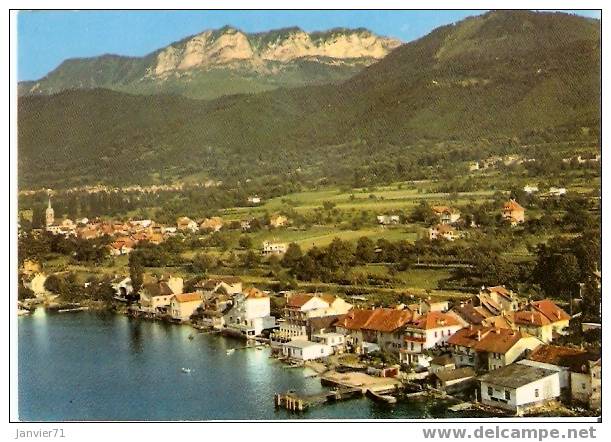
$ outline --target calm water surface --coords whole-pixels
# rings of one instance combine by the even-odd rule
[[[365,398],[316,407],[300,415],[290,414],[284,410],[274,410],[273,393],[294,389],[299,392],[316,393],[324,389],[309,369],[286,369],[281,363],[269,358],[269,350],[239,350],[228,356],[225,350],[244,345],[243,341],[212,335],[200,334],[190,327],[138,320],[106,312],[50,313],[39,308],[33,315],[19,318],[19,418],[26,421],[71,420],[153,420],[322,419],[423,418],[450,416],[445,403],[422,399],[399,403],[393,407],[377,404]],[[191,368],[191,374],[182,373],[181,367]],[[191,333],[195,339],[187,339]]]

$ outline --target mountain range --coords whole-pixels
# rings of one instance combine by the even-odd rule
[[[566,14],[519,11],[496,11],[438,28],[421,39],[397,47],[387,55],[344,81],[240,95],[227,95],[211,100],[195,100],[175,95],[136,95],[102,89],[66,91],[52,95],[23,96],[19,100],[19,182],[22,187],[79,185],[103,182],[111,184],[161,182],[212,177],[229,180],[296,173],[315,179],[345,180],[351,176],[398,177],[407,170],[421,171],[423,158],[437,155],[436,161],[456,161],[447,147],[448,141],[466,146],[460,155],[475,156],[475,145],[520,142],[535,135],[556,139],[600,131],[600,21]],[[185,48],[168,65],[170,77],[187,57]]]
[[[129,57],[113,55],[67,60],[42,79],[20,83],[19,88],[20,95],[51,94],[70,89],[106,88],[136,94],[166,93],[179,94],[194,98],[214,98],[224,95],[257,92],[283,87],[291,87],[332,82],[347,79],[384,56],[401,44],[400,40],[378,36],[365,29],[352,29],[338,28],[323,32],[308,33],[296,27],[249,34],[229,26],[216,30],[209,30],[174,43],[143,57]]]

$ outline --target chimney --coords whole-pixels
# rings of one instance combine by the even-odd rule
[[[482,331],[478,330],[477,335],[477,340],[480,341],[481,339],[481,332]]]

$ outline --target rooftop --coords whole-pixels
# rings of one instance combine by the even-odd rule
[[[489,372],[479,377],[480,381],[490,384],[510,388],[518,388],[524,386],[541,379],[559,373],[556,371],[538,367],[534,367],[522,364],[511,364]]]

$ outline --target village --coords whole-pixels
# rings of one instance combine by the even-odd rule
[[[551,300],[529,302],[502,286],[484,287],[472,299],[456,302],[440,299],[422,299],[413,304],[381,308],[356,307],[353,300],[322,293],[271,293],[252,287],[244,287],[239,277],[202,278],[191,292],[184,293],[182,277],[148,278],[135,298],[129,276],[113,282],[117,311],[131,316],[191,325],[198,332],[212,332],[237,337],[253,347],[270,346],[273,356],[292,366],[309,366],[319,373],[322,382],[339,388],[338,392],[359,391],[393,404],[399,391],[406,389],[413,394],[437,394],[463,397],[462,407],[482,407],[502,413],[522,415],[563,405],[595,410],[600,410],[601,366],[600,354],[583,348],[555,344],[557,340],[567,333],[571,317]],[[293,395],[279,395],[276,401],[290,409],[304,411],[308,406],[308,399]],[[277,318],[270,315],[270,297],[282,298],[284,306],[282,316]]]
[[[346,400],[362,394],[389,405],[421,394],[455,398],[457,410],[477,409],[492,414],[520,415],[586,409],[593,413],[600,409],[601,361],[600,348],[565,343],[573,317],[551,299],[532,300],[501,285],[481,287],[477,293],[445,298],[438,296],[410,296],[410,301],[381,306],[363,296],[304,291],[297,289],[276,291],[258,287],[236,275],[200,276],[186,284],[182,276],[167,274],[143,274],[141,282],[134,283],[129,275],[115,274],[111,282],[113,292],[112,309],[119,313],[145,320],[157,320],[192,326],[195,333],[217,333],[241,339],[247,343],[227,351],[229,357],[237,349],[271,347],[271,356],[292,367],[310,367],[332,392],[314,396],[302,396],[295,391],[279,392],[273,399],[276,406],[299,412],[328,401]],[[107,238],[106,252],[111,258],[129,255],[141,244],[159,245],[170,238],[213,233],[229,227],[249,232],[253,218],[227,222],[218,215],[197,221],[185,216],[178,217],[175,225],[163,225],[149,219],[132,219],[125,221],[56,218],[49,196],[44,230],[49,235],[86,240]],[[459,209],[446,205],[434,205],[423,237],[430,242],[451,242],[467,236],[469,229],[478,228],[474,220],[465,223]],[[34,298],[20,300],[19,314],[27,314],[36,305],[53,306],[56,295],[49,293],[46,274],[38,263],[28,260],[22,264],[23,285],[34,294]],[[507,199],[497,214],[512,229],[525,223],[525,208],[514,199]],[[290,246],[283,242],[264,241],[257,249],[263,259],[283,258]],[[281,212],[270,216],[268,229],[280,229],[290,225],[290,219]],[[399,215],[379,214],[375,220],[383,229],[401,224]],[[90,307],[77,304],[60,306],[60,312],[82,311]],[[601,328],[598,323],[581,323],[584,331]],[[249,205],[259,205],[262,199],[253,196],[247,200]],[[525,186],[524,193],[537,193],[536,186]]]

